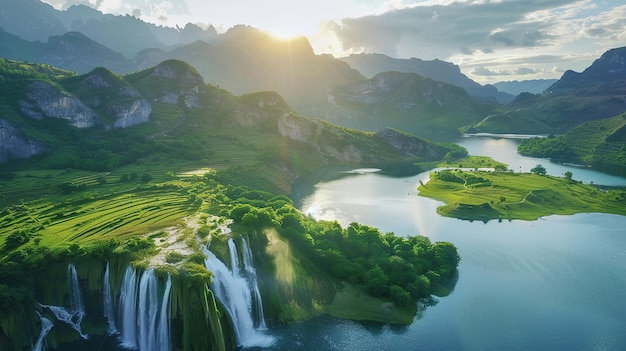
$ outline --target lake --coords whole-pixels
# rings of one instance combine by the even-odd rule
[[[424,309],[411,326],[401,327],[359,323],[326,317],[274,328],[269,332],[277,338],[274,346],[263,350],[589,350],[626,350],[626,273],[626,217],[602,214],[581,214],[570,216],[551,216],[535,221],[472,222],[442,217],[435,213],[440,203],[417,195],[417,185],[428,178],[428,172],[406,178],[394,178],[366,171],[347,174],[339,179],[324,181],[313,180],[314,186],[301,184],[294,189],[315,189],[299,198],[302,211],[319,219],[336,220],[345,225],[354,221],[377,227],[384,233],[391,231],[399,235],[426,235],[433,241],[450,241],[456,245],[462,258],[458,281],[453,292],[435,305]],[[586,169],[554,164],[546,160],[523,157],[515,153],[519,140],[488,137],[467,137],[458,142],[472,154],[490,156],[509,165],[512,170],[526,172],[541,163],[551,175],[560,175],[571,170],[574,179],[605,185],[626,185],[626,179]]]

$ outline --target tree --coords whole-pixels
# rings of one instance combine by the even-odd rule
[[[573,173],[570,171],[566,171],[564,174],[564,178],[570,181],[572,181],[572,179]]]
[[[533,168],[529,171],[532,173],[539,175],[546,175],[547,172],[545,168],[541,164],[537,164],[536,167]]]
[[[506,172],[507,170],[507,166],[502,164],[499,164],[494,167],[494,168],[496,172]]]

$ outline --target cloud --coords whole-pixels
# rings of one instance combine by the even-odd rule
[[[481,76],[509,76],[513,75],[518,76],[530,75],[540,73],[536,69],[527,67],[520,67],[516,69],[512,70],[505,69],[501,70],[496,70],[485,67],[476,67],[471,72],[472,75]]]
[[[347,18],[322,23],[321,30],[335,35],[346,50],[362,47],[369,52],[378,52],[398,57],[411,53],[415,56],[426,59],[433,58],[446,58],[458,52],[475,52],[487,47],[491,50],[512,47],[540,47],[548,44],[555,38],[549,33],[552,23],[547,16],[536,16],[538,12],[553,9],[576,2],[576,0],[555,0],[551,1],[533,0],[514,0],[510,1],[487,1],[453,2],[443,5],[417,5],[396,9],[377,15],[373,15],[357,18]]]

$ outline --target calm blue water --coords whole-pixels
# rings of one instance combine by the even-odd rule
[[[402,328],[380,325],[368,325],[325,317],[276,328],[272,332],[278,340],[270,350],[597,350],[626,350],[626,274],[626,217],[602,214],[582,214],[571,216],[551,216],[537,221],[471,222],[441,217],[434,212],[439,202],[418,196],[416,190],[420,180],[426,180],[429,172],[406,178],[392,178],[373,173],[352,175],[336,180],[316,184],[314,192],[303,199],[302,211],[320,219],[335,219],[344,224],[356,221],[401,235],[425,234],[434,241],[450,241],[456,245],[462,257],[457,285],[451,295],[440,299],[437,305],[425,309],[412,325]],[[626,179],[584,169],[556,165],[544,160],[521,157],[515,153],[517,140],[482,138],[464,138],[461,142],[472,154],[487,155],[507,163],[511,169],[527,171],[539,163],[545,166],[550,174],[557,175],[570,170],[574,175],[574,179],[609,185],[626,185]]]

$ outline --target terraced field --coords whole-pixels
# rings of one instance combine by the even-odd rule
[[[0,251],[12,248],[5,245],[8,237],[17,232],[27,239],[21,239],[20,247],[35,245],[54,247],[59,245],[88,244],[113,238],[122,241],[138,235],[146,235],[154,231],[163,229],[182,222],[184,218],[210,206],[210,194],[198,189],[193,176],[174,177],[164,170],[153,171],[155,181],[143,182],[139,180],[120,182],[120,177],[130,174],[136,174],[135,169],[123,169],[112,173],[102,173],[75,171],[27,171],[15,173],[13,179],[6,181],[0,181],[0,201],[5,200],[0,210]],[[62,191],[61,184],[77,184],[77,190],[67,193]]]

